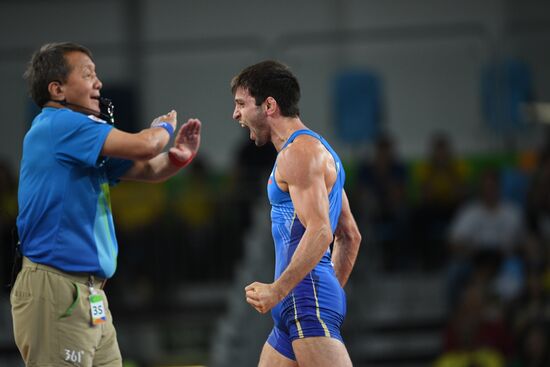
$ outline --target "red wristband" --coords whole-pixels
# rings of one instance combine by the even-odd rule
[[[174,165],[180,168],[182,168],[186,166],[191,163],[191,162],[194,158],[196,155],[197,154],[192,154],[186,161],[182,161],[176,158],[174,154],[171,152],[169,152],[168,155],[170,162]]]

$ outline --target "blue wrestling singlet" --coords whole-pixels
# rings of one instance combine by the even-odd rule
[[[331,260],[330,248],[328,249],[314,269],[278,304],[271,310],[275,326],[268,338],[268,343],[280,353],[289,358],[295,360],[295,356],[291,344],[294,339],[318,336],[332,337],[342,341],[340,330],[346,311],[346,299],[344,291],[337,280]],[[275,271],[275,279],[279,278],[288,265],[305,231],[304,227],[297,216],[292,202],[289,193],[281,190],[275,180],[276,162],[268,181],[267,191],[271,206],[272,234],[274,240],[276,260]],[[345,173],[340,159],[324,138],[310,130],[298,130],[291,135],[281,150],[285,149],[298,136],[303,134],[312,136],[319,140],[330,153],[334,159],[337,172],[337,178],[329,194],[329,213],[332,231],[334,234],[341,211],[343,186],[345,179]]]

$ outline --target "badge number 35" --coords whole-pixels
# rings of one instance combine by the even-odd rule
[[[89,296],[90,302],[92,321],[92,325],[98,325],[106,322],[106,315],[105,308],[102,295],[100,294],[93,294]]]

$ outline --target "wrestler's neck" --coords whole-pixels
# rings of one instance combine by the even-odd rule
[[[280,151],[288,139],[295,131],[303,129],[308,129],[299,117],[280,117],[271,123],[271,140],[273,144],[277,151]]]

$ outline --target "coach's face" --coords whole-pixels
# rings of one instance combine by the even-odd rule
[[[262,105],[257,106],[254,98],[249,93],[248,91],[240,87],[236,90],[234,99],[235,103],[235,108],[233,114],[233,118],[240,123],[242,127],[247,127],[250,132],[250,139],[254,141],[257,146],[262,146],[270,141],[270,134],[268,125],[266,122],[266,116]]]
[[[66,53],[65,57],[70,71],[66,81],[61,87],[64,95],[64,99],[69,103],[87,108],[87,109],[99,112],[100,110],[99,103],[100,91],[102,84],[95,72],[95,65],[91,59],[84,53],[77,51]],[[69,105],[72,108],[78,109],[79,108]],[[88,113],[91,111],[82,111]]]

